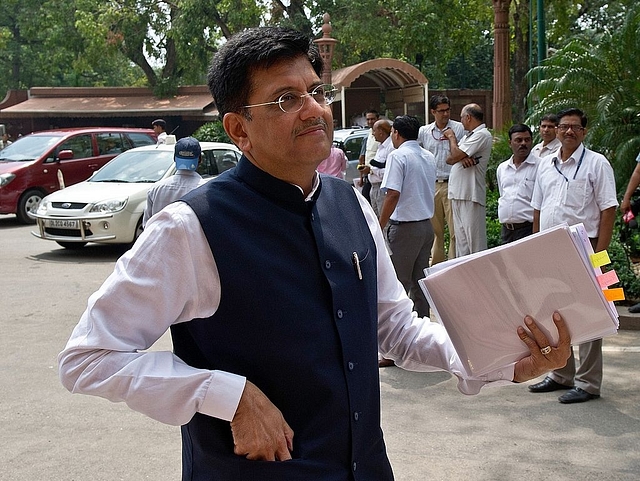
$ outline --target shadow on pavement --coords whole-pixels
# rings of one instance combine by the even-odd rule
[[[114,262],[128,250],[128,246],[116,244],[112,245],[108,244],[89,244],[77,250],[64,248],[59,246],[53,242],[49,242],[50,250],[42,252],[38,254],[28,256],[28,258],[40,262],[63,263],[73,263],[77,264],[101,262]]]

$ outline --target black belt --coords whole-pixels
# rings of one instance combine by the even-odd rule
[[[512,231],[532,226],[534,224],[531,222],[524,222],[520,223],[506,223],[502,224],[505,228]]]
[[[430,220],[428,219],[424,219],[420,220],[404,221],[389,220],[389,224],[392,225],[397,225],[404,224],[422,222]]]
[[[448,181],[448,179],[436,179],[436,183],[447,183]]]

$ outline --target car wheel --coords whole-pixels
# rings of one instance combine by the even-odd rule
[[[59,245],[67,249],[74,250],[78,250],[83,248],[87,243],[88,242],[72,242],[56,241]]]
[[[28,216],[29,211],[34,213],[43,197],[42,191],[32,189],[25,192],[20,198],[18,203],[16,215],[19,222],[23,224],[34,224],[35,220]]]
[[[142,216],[141,216],[136,225],[136,227],[134,233],[134,237],[132,241],[128,244],[127,245],[128,248],[131,248],[135,243],[138,237],[142,234],[143,230],[142,223]]]
[[[137,223],[133,241],[135,244],[135,242],[140,235],[141,235],[143,231],[142,222],[142,216],[138,221]]]

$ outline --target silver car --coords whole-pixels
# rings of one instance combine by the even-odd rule
[[[31,234],[42,239],[54,241],[65,248],[79,249],[89,242],[124,244],[132,244],[142,231],[142,217],[146,205],[147,193],[153,184],[175,174],[174,144],[142,147],[129,150],[116,157],[99,170],[88,180],[55,192],[43,198],[32,217],[36,219],[37,229]],[[197,170],[204,178],[212,177],[235,166],[242,153],[232,144],[209,142],[201,142],[202,160]]]

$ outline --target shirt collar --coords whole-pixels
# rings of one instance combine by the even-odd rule
[[[539,159],[539,158],[534,155],[534,154],[530,152],[530,154],[523,160],[522,164],[526,163],[528,164],[535,165]],[[514,156],[512,155],[509,159],[509,164],[515,167],[515,164],[513,160]]]
[[[553,163],[558,162],[562,163],[566,163],[572,160],[575,162],[581,157],[583,152],[586,148],[582,142],[566,161],[562,162],[560,156],[562,147],[557,151],[555,155],[551,156],[551,162]]]
[[[269,198],[274,202],[286,209],[302,214],[308,214],[308,202],[312,202],[316,200],[320,193],[321,189],[321,184],[319,176],[316,171],[314,177],[313,186],[309,195],[305,197],[301,187],[276,178],[259,168],[243,155],[235,168],[228,171],[231,175],[235,175],[244,183],[252,189]],[[225,172],[217,178],[223,177],[226,173]]]
[[[318,172],[316,170],[314,177],[312,188],[308,196],[305,197],[304,201],[307,202],[313,201],[316,191],[317,191],[320,184]],[[291,184],[298,188],[304,196],[304,192],[303,189],[299,186],[295,184]]]

